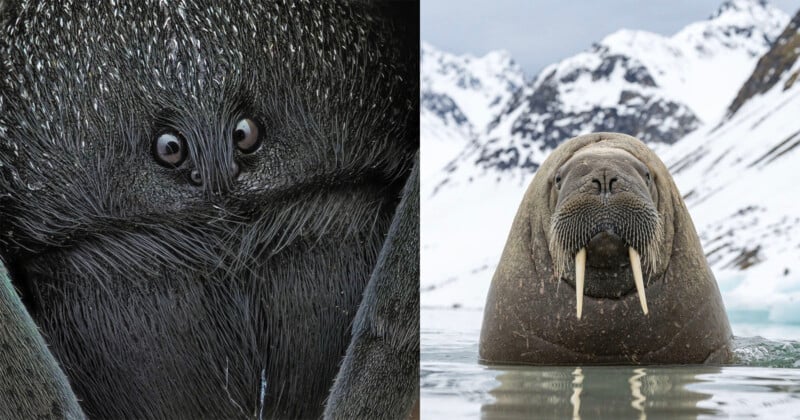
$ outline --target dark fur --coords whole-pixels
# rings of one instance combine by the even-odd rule
[[[10,283],[4,267],[0,263],[0,351],[2,355],[0,362],[0,413],[5,418],[17,417],[22,418],[81,418],[82,414],[77,400],[69,387],[67,379],[50,352],[36,327]]]
[[[358,419],[375,419],[384,417],[386,412],[401,413],[410,412],[413,401],[403,397],[410,395],[418,395],[419,382],[416,374],[419,369],[419,300],[418,285],[414,280],[419,278],[419,185],[419,159],[408,183],[387,240],[391,247],[385,247],[379,257],[378,267],[365,293],[364,301],[356,316],[352,341],[331,395],[331,401],[326,407],[325,418]],[[373,398],[388,402],[385,407],[377,407],[370,402]],[[415,353],[417,358],[406,358],[401,355]],[[375,376],[374,371],[383,373]]]
[[[60,2],[12,5],[5,11],[0,50],[4,58],[0,93],[0,251],[30,312],[68,377],[85,413],[93,417],[318,417],[350,339],[350,327],[370,276],[382,278],[377,254],[396,252],[384,242],[418,144],[416,128],[417,39],[407,21],[393,22],[375,5],[320,2],[246,2],[236,6],[198,0],[164,7],[154,0],[116,9],[104,2],[86,6]],[[149,150],[153,137],[166,128],[183,131],[190,145],[189,160],[179,170],[157,166]],[[229,139],[234,123],[245,115],[263,122],[266,143],[252,156],[240,156]],[[398,417],[406,406],[373,397],[374,411]],[[387,355],[405,366],[419,356],[404,341],[402,350]],[[366,303],[380,305],[385,297],[368,288]],[[203,186],[194,186],[187,176],[195,168],[203,175]],[[34,414],[4,403],[0,411],[25,416]],[[58,370],[51,363],[30,360],[35,369]],[[234,160],[243,172],[237,180],[228,176]],[[387,373],[366,363],[367,376]],[[71,400],[69,395],[57,399],[66,412]],[[416,292],[417,278],[402,278]],[[418,204],[398,219],[418,214]],[[407,402],[415,396],[410,392],[397,398]],[[389,268],[387,276],[404,274]]]

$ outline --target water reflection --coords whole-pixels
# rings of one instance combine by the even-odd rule
[[[580,396],[582,389],[583,377],[582,369],[578,366],[573,373],[574,378],[572,382],[573,384],[573,393],[570,402],[573,407],[573,412],[572,416],[574,420],[580,420]]]
[[[483,405],[481,411],[483,419],[531,418],[591,418],[636,418],[642,420],[650,416],[654,418],[694,418],[702,414],[713,414],[717,411],[698,403],[712,398],[710,394],[689,386],[704,380],[704,375],[721,373],[721,367],[682,367],[662,368],[616,367],[580,367],[576,368],[558,367],[503,367],[496,377],[500,384],[488,392],[495,400]]]
[[[486,366],[478,363],[478,343],[483,311],[424,310],[421,319],[420,385],[422,419],[533,418],[629,419],[692,418],[800,418],[800,340],[769,340],[759,337],[735,338],[734,345],[738,366],[715,367],[691,366],[528,367]],[[752,334],[777,327],[759,325],[745,328],[734,324],[734,331],[738,329]],[[778,336],[800,336],[800,326],[790,326]]]
[[[640,420],[646,419],[644,404],[646,400],[645,396],[641,392],[642,383],[641,378],[646,375],[645,368],[637,368],[633,370],[635,374],[628,380],[631,387],[631,394],[633,398],[631,405],[634,409],[638,411]]]

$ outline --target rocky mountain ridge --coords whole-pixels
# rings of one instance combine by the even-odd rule
[[[470,138],[450,139],[460,144],[456,158],[439,163],[446,169],[428,168],[422,183],[422,305],[481,307],[516,209],[537,166],[558,142],[544,126],[562,127],[563,140],[579,133],[603,129],[626,132],[618,125],[603,127],[611,108],[621,111],[622,96],[623,91],[637,89],[642,104],[673,103],[687,114],[651,115],[643,120],[655,126],[654,136],[691,113],[698,124],[693,130],[669,140],[646,139],[670,169],[685,200],[731,316],[781,322],[800,322],[800,271],[794,267],[800,258],[800,185],[795,181],[800,153],[800,12],[789,20],[761,1],[728,1],[707,21],[690,25],[669,39],[710,39],[701,49],[691,47],[691,69],[714,69],[739,61],[746,74],[725,74],[740,81],[734,83],[713,71],[699,72],[696,79],[665,76],[654,63],[671,63],[678,56],[660,36],[619,30],[584,53],[548,67],[538,77],[516,91],[483,133]],[[516,121],[535,121],[544,138],[512,131]],[[531,99],[551,89],[561,103],[531,105]],[[423,166],[427,165],[425,149],[441,142],[422,126]],[[648,54],[620,54],[625,45]],[[585,112],[604,116],[586,121],[579,117]],[[427,127],[442,126],[432,114]],[[771,17],[748,26],[754,16]],[[704,90],[692,96],[686,93],[705,85]],[[772,36],[773,43],[763,46],[764,36]],[[773,22],[784,21],[783,27],[775,29]],[[650,108],[638,108],[644,116]],[[562,112],[560,120],[552,114]]]
[[[762,1],[750,0],[732,0],[724,3],[707,20],[690,24],[673,36],[667,37],[649,32],[623,29],[613,33],[583,52],[546,67],[532,80],[511,94],[506,90],[496,95],[484,94],[495,98],[492,107],[484,107],[482,112],[463,113],[463,120],[472,121],[470,114],[495,115],[482,132],[479,124],[472,124],[472,140],[445,169],[446,173],[436,185],[455,185],[475,177],[475,167],[497,179],[505,179],[508,175],[525,177],[536,170],[544,157],[562,141],[580,134],[598,131],[617,131],[631,134],[653,145],[672,144],[704,125],[717,121],[734,99],[738,89],[751,73],[758,59],[786,27],[789,17],[782,11]],[[460,108],[479,107],[475,102],[457,101]],[[435,101],[428,103],[423,95],[423,108],[434,108]],[[509,98],[502,107],[496,105],[505,97]],[[448,97],[457,97],[458,93],[450,92]],[[469,78],[471,84],[484,85]],[[423,71],[423,80],[430,80]]]

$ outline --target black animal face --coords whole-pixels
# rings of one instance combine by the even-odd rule
[[[127,4],[53,2],[11,11],[3,29],[0,53],[4,58],[0,88],[0,252],[89,414],[98,416],[191,414],[184,407],[193,406],[197,414],[250,415],[261,410],[284,415],[312,415],[319,411],[349,337],[348,329],[382,241],[414,150],[413,131],[416,71],[391,33],[395,28],[367,5],[323,2],[243,2],[237,5],[198,1],[168,3],[147,1]]]
[[[254,202],[294,189],[351,184],[369,179],[381,182],[397,178],[411,149],[405,141],[413,83],[398,57],[398,49],[377,18],[363,18],[367,10],[335,4],[316,6],[304,3],[258,2],[231,7],[189,1],[169,7],[156,1],[124,5],[44,5],[41,9],[23,10],[8,24],[9,40],[2,50],[8,59],[4,71],[0,145],[4,167],[4,186],[18,211],[42,221],[39,228],[10,223],[15,232],[8,245],[34,249],[45,246],[63,246],[78,230],[117,218],[179,215],[184,210],[218,213],[223,202]],[[181,164],[166,168],[153,152],[160,135],[174,135],[180,148]],[[237,138],[242,121],[252,121],[264,146],[250,151]]]

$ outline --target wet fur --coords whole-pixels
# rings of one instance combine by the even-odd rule
[[[388,20],[392,10],[365,3],[246,2],[235,7],[197,0],[164,7],[157,1],[132,3],[119,9],[105,2],[87,6],[69,2],[6,4],[0,46],[4,58],[0,87],[0,253],[29,311],[69,380],[85,414],[94,417],[315,417],[321,414],[336,372],[350,342],[352,323],[370,279],[383,273],[377,256],[398,246],[385,242],[417,149],[416,37],[412,26]],[[190,140],[189,164],[176,171],[156,165],[150,152],[152,136],[164,129],[181,130]],[[239,157],[226,139],[238,119],[247,116],[261,120],[268,135],[259,153]],[[405,406],[371,398],[372,409],[396,415],[414,399],[413,387],[395,395]],[[53,399],[62,412],[74,412],[74,395],[62,389]],[[26,361],[37,371],[59,370],[46,360],[47,349],[40,346],[41,361]],[[204,177],[202,187],[191,186],[187,174],[196,167]],[[241,178],[229,179],[228,164],[234,158],[242,168]],[[402,351],[399,363],[413,364],[417,353]],[[38,411],[16,411],[12,401],[0,409],[24,416]],[[385,374],[367,364],[358,366],[369,375]],[[418,207],[407,206],[408,218],[418,214]],[[354,403],[342,403],[348,411],[362,408]],[[404,278],[402,284],[415,286],[417,278]]]

